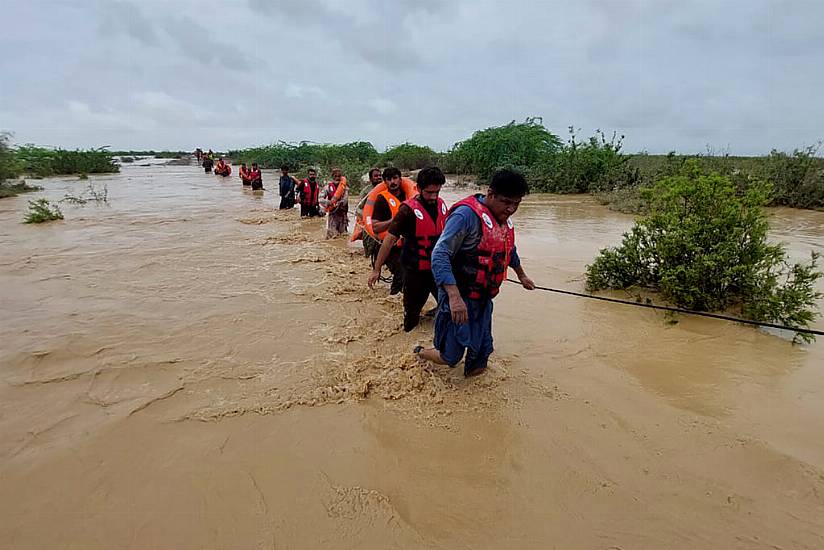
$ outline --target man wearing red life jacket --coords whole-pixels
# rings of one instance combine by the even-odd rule
[[[263,190],[262,178],[262,174],[259,168],[257,163],[253,163],[250,171],[249,172],[249,180],[253,191],[259,190]]]
[[[528,192],[527,183],[521,174],[508,170],[500,170],[493,177],[486,195],[477,194],[458,202],[451,208],[442,233],[432,252],[432,272],[439,289],[438,310],[435,323],[434,348],[424,349],[420,345],[413,350],[423,359],[453,367],[465,356],[464,376],[469,376],[483,372],[493,349],[491,326],[493,305],[492,300],[498,293],[509,267],[513,268],[524,288],[532,291],[536,286],[522,269],[515,245],[515,232],[510,216],[516,212],[522,199]]]
[[[251,186],[250,177],[250,171],[247,167],[245,161],[241,166],[239,170],[239,176],[242,181],[243,186]]]
[[[403,289],[404,321],[404,331],[409,332],[419,324],[421,312],[430,294],[437,300],[437,290],[431,268],[431,253],[443,229],[447,211],[446,204],[439,197],[439,193],[445,181],[445,176],[438,167],[423,168],[418,175],[417,183],[419,194],[415,197],[410,198],[401,204],[388,227],[386,236],[383,240],[368,282],[370,289],[378,281],[382,267],[394,248],[397,240],[403,236],[403,247],[400,254],[401,262],[404,270]]]
[[[303,179],[296,187],[296,191],[299,197],[301,212],[301,217],[311,217],[320,216],[319,205],[320,186],[317,180],[317,170],[310,168],[308,171],[308,177]]]

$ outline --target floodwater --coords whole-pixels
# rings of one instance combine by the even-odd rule
[[[824,539],[824,342],[798,347],[779,335],[720,321],[682,317],[672,326],[658,312],[506,286],[495,302],[495,352],[489,373],[467,380],[457,370],[420,364],[409,353],[413,345],[431,341],[431,320],[409,334],[401,333],[401,303],[383,287],[367,289],[368,262],[342,240],[324,241],[321,220],[299,221],[296,212],[274,213],[275,192],[257,196],[242,190],[237,178],[221,180],[193,166],[128,166],[119,175],[91,177],[94,186],[108,185],[109,206],[63,206],[65,221],[35,226],[20,224],[28,199],[79,194],[88,182],[59,178],[44,180],[45,192],[0,200],[0,548],[359,548],[750,548],[821,549]],[[515,218],[525,271],[540,285],[581,290],[583,269],[601,247],[617,244],[633,218],[606,210],[588,197],[529,196]],[[775,234],[798,259],[824,246],[824,212],[775,210]],[[452,188],[444,194],[450,203],[468,192]]]

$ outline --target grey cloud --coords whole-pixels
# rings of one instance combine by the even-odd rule
[[[574,3],[518,0],[502,4],[494,0],[404,0],[385,2],[376,0],[178,1],[166,10],[164,2],[70,2],[39,0],[36,6],[19,0],[19,12],[27,28],[8,27],[0,38],[0,70],[5,78],[0,89],[0,129],[15,130],[17,140],[69,146],[161,147],[187,148],[199,145],[228,148],[285,140],[342,141],[366,139],[378,147],[410,141],[445,149],[479,129],[536,115],[563,138],[570,124],[587,134],[597,128],[626,133],[626,150],[701,151],[708,144],[740,153],[765,152],[774,147],[790,149],[822,138],[824,72],[816,70],[824,51],[816,26],[824,16],[824,3],[810,1],[742,0],[684,2],[672,0],[580,0]]]
[[[123,1],[100,3],[100,31],[105,37],[120,33],[124,34],[148,46],[159,46],[159,37],[151,23],[143,14],[139,7],[130,2]]]

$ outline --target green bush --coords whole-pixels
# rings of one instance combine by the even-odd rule
[[[805,328],[817,314],[814,309],[821,294],[814,290],[814,284],[821,274],[817,269],[817,256],[813,255],[811,263],[789,265],[784,246],[767,242],[768,222],[762,207],[770,201],[770,185],[763,182],[751,184],[741,195],[729,178],[718,174],[702,175],[698,161],[686,162],[680,175],[661,178],[653,187],[642,190],[649,214],[637,222],[617,248],[604,249],[586,271],[588,290],[625,289],[636,285],[659,291],[664,298],[680,307],[701,311],[737,308],[744,317]],[[809,341],[810,335],[797,333],[796,337]]]
[[[608,140],[605,133],[596,129],[596,134],[583,142],[577,140],[574,129],[569,127],[569,140],[552,154],[547,155],[528,168],[527,176],[533,190],[558,193],[576,193],[599,192],[619,189],[636,186],[641,178],[638,171],[627,163],[631,157],[621,153],[624,136],[618,136],[615,132]]]
[[[51,204],[46,198],[42,198],[33,201],[29,201],[29,210],[25,219],[24,218],[24,223],[41,223],[65,218],[56,204]]]
[[[447,171],[463,174],[470,173],[475,174],[480,182],[487,183],[496,170],[502,168],[512,168],[527,173],[530,167],[545,159],[555,153],[561,145],[560,139],[545,128],[540,118],[527,118],[524,123],[511,122],[504,126],[488,128],[474,133],[470,138],[455,145],[445,157],[443,166]]]
[[[429,147],[411,144],[409,142],[389,148],[382,156],[380,163],[383,166],[393,166],[403,170],[415,170],[437,165],[439,161],[439,154]]]
[[[765,160],[765,178],[774,183],[774,204],[805,208],[824,208],[824,164],[816,156],[819,146],[811,146],[803,149],[797,149],[791,154],[773,150]]]
[[[235,163],[245,162],[249,164],[256,162],[263,168],[276,169],[285,164],[294,172],[310,167],[330,169],[335,166],[341,166],[347,164],[368,164],[377,163],[380,156],[370,142],[356,142],[345,144],[315,144],[307,142],[302,142],[295,144],[283,142],[267,146],[229,151],[229,155]]]
[[[16,156],[22,164],[24,172],[43,177],[58,175],[104,173],[113,173],[118,172],[119,168],[113,159],[113,154],[104,148],[81,150],[49,149],[28,144],[17,148],[15,152]]]
[[[22,173],[23,169],[22,164],[9,144],[10,135],[8,133],[0,132],[0,186],[7,180],[16,178]]]

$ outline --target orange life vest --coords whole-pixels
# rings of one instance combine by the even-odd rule
[[[384,231],[376,235],[373,226],[374,222],[372,218],[376,201],[378,196],[382,196],[386,199],[393,218],[401,204],[400,200],[389,192],[386,183],[382,182],[374,187],[367,196],[363,211],[363,218],[362,222],[364,230],[372,237],[381,243],[387,232]],[[401,178],[401,187],[407,197],[414,197],[418,193],[416,184],[410,178]],[[396,246],[402,246],[402,239],[398,239]]]

